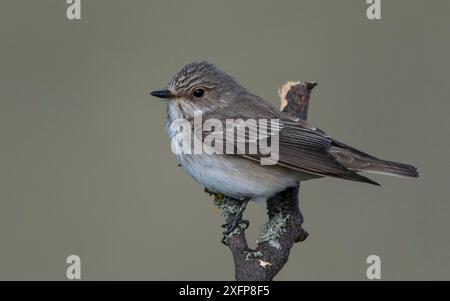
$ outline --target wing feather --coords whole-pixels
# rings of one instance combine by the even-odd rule
[[[335,141],[324,132],[301,120],[281,112],[278,112],[264,103],[263,110],[258,110],[257,118],[275,119],[279,119],[279,126],[272,125],[269,134],[255,137],[255,130],[254,125],[244,124],[240,126],[248,126],[245,130],[245,137],[244,141],[240,140],[236,138],[232,141],[227,140],[227,132],[237,130],[225,127],[226,119],[237,119],[248,120],[254,118],[253,109],[246,110],[246,107],[240,110],[223,110],[220,112],[211,112],[203,116],[204,121],[210,118],[221,120],[223,125],[223,131],[219,132],[215,128],[215,135],[222,138],[222,145],[225,146],[227,141],[235,146],[235,152],[238,142],[245,144],[245,150],[240,149],[239,155],[254,161],[259,161],[268,156],[261,153],[249,153],[250,145],[254,143],[259,151],[261,143],[261,138],[267,138],[272,139],[278,136],[279,144],[279,158],[276,164],[289,169],[321,176],[329,176],[374,184],[379,184],[348,169],[334,158],[330,151]],[[209,132],[202,132],[203,138],[211,133]]]

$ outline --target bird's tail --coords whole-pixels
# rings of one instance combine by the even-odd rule
[[[365,172],[381,174],[393,176],[412,178],[419,177],[419,172],[417,168],[411,165],[379,159],[370,155],[357,150],[341,143],[330,148],[330,152],[335,159],[349,170],[357,172]]]
[[[378,159],[379,160],[368,159],[370,160],[366,160],[366,166],[354,170],[356,171],[360,171],[372,173],[383,174],[393,176],[405,177],[412,178],[419,177],[418,169],[414,166],[406,164]]]

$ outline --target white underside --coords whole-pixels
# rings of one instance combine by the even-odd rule
[[[257,163],[236,156],[216,155],[178,155],[177,157],[180,163],[187,172],[198,182],[213,192],[217,192],[239,199],[250,198],[254,201],[264,201],[271,196],[291,186],[295,185],[296,181],[294,174],[288,172],[284,169],[275,168],[272,166],[262,166]]]

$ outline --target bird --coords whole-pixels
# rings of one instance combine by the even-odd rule
[[[381,186],[378,183],[358,173],[361,172],[373,173],[411,178],[419,176],[418,169],[412,165],[383,160],[347,145],[331,137],[324,131],[303,120],[274,108],[271,104],[248,90],[233,77],[206,61],[196,61],[187,65],[177,72],[165,88],[151,92],[151,95],[167,101],[167,120],[166,127],[173,151],[175,147],[178,162],[192,178],[205,187],[207,191],[231,197],[242,201],[241,212],[249,201],[264,201],[278,193],[303,181],[325,177],[339,178]],[[193,129],[196,114],[200,114],[203,120],[217,120],[225,123],[226,120],[277,120],[278,123],[273,126],[275,134],[266,134],[265,138],[277,136],[278,148],[277,161],[273,164],[261,165],[262,155],[245,152],[215,153],[208,152],[194,153],[182,153],[180,149],[180,135],[190,136],[181,138],[203,140],[207,134],[196,135],[191,132],[182,134],[175,125],[178,120],[184,120]],[[254,143],[258,144],[262,137],[250,137],[246,131],[246,138]],[[230,223],[226,232],[230,233],[236,227],[236,223]],[[228,141],[223,134],[221,142],[225,145]],[[231,142],[237,144],[236,139]],[[228,129],[221,131],[224,134]],[[247,147],[252,142],[247,142]]]

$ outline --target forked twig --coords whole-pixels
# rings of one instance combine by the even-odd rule
[[[267,205],[269,219],[262,230],[255,249],[249,249],[245,233],[246,225],[242,224],[226,237],[226,242],[233,255],[235,270],[235,279],[242,281],[265,281],[272,280],[279,272],[288,260],[290,251],[294,243],[305,240],[309,234],[302,228],[303,218],[299,206],[299,195],[300,183],[279,193],[268,200]],[[281,110],[291,114],[305,121],[307,116],[310,94],[316,83],[312,82],[288,82],[280,88],[279,93],[281,101]],[[236,218],[241,220],[243,212],[238,212],[242,201],[227,197],[216,195],[215,201],[227,223]]]

